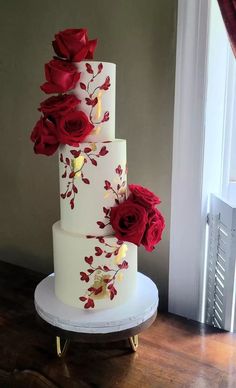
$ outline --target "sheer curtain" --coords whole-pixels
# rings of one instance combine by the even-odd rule
[[[236,58],[236,0],[218,0],[219,5],[224,22],[228,33],[231,44],[235,56]]]

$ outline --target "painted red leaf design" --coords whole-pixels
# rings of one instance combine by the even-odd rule
[[[101,73],[101,72],[103,68],[103,64],[101,63],[99,63],[98,68],[98,74]]]
[[[106,228],[105,227],[106,225],[102,222],[101,221],[97,221],[97,223],[100,229]]]
[[[96,97],[95,99],[87,98],[85,98],[86,102],[86,104],[90,106],[95,107],[98,102],[98,98]]]
[[[83,296],[78,298],[83,302],[84,302],[88,299],[87,298]]]
[[[121,264],[120,264],[117,266],[121,269],[127,269],[128,267],[128,262],[124,260]]]
[[[86,235],[86,238],[89,239],[96,237],[91,235]]]
[[[67,156],[66,160],[66,164],[69,165],[70,165],[70,160]]]
[[[90,183],[89,179],[85,178],[82,178],[82,181],[86,184],[90,184]]]
[[[116,249],[114,252],[115,257],[117,254],[118,256],[119,250],[119,249]]]
[[[104,242],[105,244],[105,239],[102,237],[97,237],[98,241],[103,244]]]
[[[111,279],[105,279],[107,278],[103,279],[103,282],[107,284],[112,281],[112,277]]]
[[[60,162],[63,162],[64,161],[62,152],[60,155]]]
[[[74,185],[73,184],[72,189],[74,193],[78,193],[78,190],[76,186]]]
[[[67,194],[67,198],[71,196],[72,192],[73,191],[68,191]]]
[[[64,178],[66,178],[67,174],[66,169],[65,171],[62,175],[61,177]]]
[[[122,245],[123,243],[123,241],[121,240],[117,240],[116,244],[117,242],[117,245]]]
[[[105,190],[109,190],[111,187],[111,183],[107,180],[105,180],[105,184],[104,188]]]
[[[65,199],[66,197],[66,193],[64,193],[60,195],[62,199]]]
[[[101,122],[104,122],[109,121],[110,116],[109,118],[109,113],[107,110],[104,114],[103,118]]]
[[[91,65],[88,63],[86,63],[86,69],[89,74],[93,74],[94,72]]]
[[[92,308],[94,308],[94,303],[93,299],[89,298],[88,298],[87,302],[84,306],[85,309]]]
[[[70,201],[71,210],[72,209],[74,209],[74,201],[73,197]]]
[[[89,292],[93,292],[97,289],[94,287],[89,287],[88,290]]]
[[[80,85],[81,89],[86,90],[86,85],[84,83],[80,82]]]
[[[100,151],[99,154],[100,156],[104,156],[109,152],[106,148],[106,146],[103,146]]]
[[[110,298],[112,301],[114,297],[117,293],[117,290],[115,288],[113,284],[109,284],[107,288],[109,289],[110,293]]]
[[[110,258],[112,255],[111,251],[110,253],[109,251],[105,256],[106,258]]]
[[[72,155],[76,158],[80,156],[81,151],[80,150],[78,151],[76,150],[72,150],[70,151]]]
[[[82,281],[89,282],[89,276],[84,272],[80,272],[80,274],[81,278],[80,278]]]
[[[100,86],[100,90],[108,90],[110,86],[110,78],[111,77],[107,76],[104,83]]]
[[[74,178],[75,174],[75,172],[73,171],[69,174],[69,178]]]
[[[103,207],[103,211],[105,215],[108,215],[109,213],[110,209],[109,209],[105,207]]]
[[[97,161],[95,159],[91,158],[90,159],[90,160],[94,166],[97,166]]]
[[[86,263],[89,263],[87,264],[92,265],[93,261],[93,256],[88,256],[90,257],[85,257],[85,259],[84,259]]]
[[[87,270],[91,275],[93,273],[94,271],[94,270],[90,268]]]
[[[103,286],[101,286],[95,290],[94,293],[96,295],[102,292],[103,288]]]
[[[92,149],[88,147],[85,147],[84,150],[85,153],[88,153],[92,151]]]
[[[118,165],[116,169],[115,170],[115,171],[118,175],[122,175],[123,171],[121,167],[121,165]]]
[[[97,256],[101,256],[103,252],[103,250],[99,247],[95,247],[95,253],[96,251],[95,255]]]
[[[103,269],[105,272],[109,272],[110,270],[111,269],[107,266],[105,265],[104,264]]]

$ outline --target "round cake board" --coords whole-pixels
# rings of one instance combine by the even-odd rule
[[[36,311],[41,318],[54,328],[56,333],[62,337],[85,342],[99,342],[106,340],[113,341],[115,340],[134,337],[145,328],[149,327],[155,319],[159,300],[157,287],[151,279],[141,273],[137,273],[137,284],[135,292],[124,304],[109,309],[93,310],[85,310],[63,304],[55,295],[54,290],[54,274],[50,275],[41,281],[36,288],[34,298]],[[135,350],[135,346],[130,345]]]

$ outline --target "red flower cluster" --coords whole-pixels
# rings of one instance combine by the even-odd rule
[[[81,101],[71,94],[62,94],[74,89],[80,77],[80,73],[71,61],[78,62],[84,59],[93,59],[93,54],[98,40],[88,40],[87,29],[67,29],[55,35],[55,39],[52,43],[54,49],[58,57],[52,60],[45,65],[45,72],[46,82],[40,87],[46,94],[55,93],[60,93],[56,96],[53,96],[40,103],[39,111],[44,114],[36,124],[31,134],[31,139],[34,143],[34,152],[51,156],[57,149],[60,143],[76,146],[87,137],[94,127],[84,112],[78,110],[78,105]]]
[[[111,207],[110,218],[110,222],[115,232],[115,235],[119,240],[131,242],[139,246],[143,245],[147,251],[152,251],[162,238],[162,233],[165,226],[164,218],[160,212],[156,207],[161,201],[156,195],[144,187],[137,185],[129,185],[130,194],[127,200],[115,207]]]

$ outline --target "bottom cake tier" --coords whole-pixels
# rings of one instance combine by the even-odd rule
[[[90,236],[84,236],[69,232],[64,231],[60,225],[60,220],[53,225],[53,241],[54,261],[55,283],[55,293],[58,299],[68,305],[84,309],[107,309],[124,303],[131,297],[134,292],[136,287],[137,269],[137,246],[128,242],[122,242],[113,236],[98,237]]]

